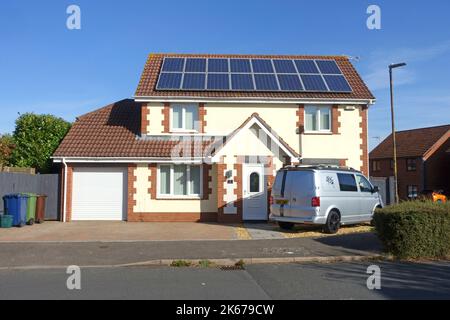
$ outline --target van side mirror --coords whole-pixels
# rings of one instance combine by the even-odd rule
[[[378,186],[374,186],[372,190],[372,193],[376,193],[379,192],[379,187]]]

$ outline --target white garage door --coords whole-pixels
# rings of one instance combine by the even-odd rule
[[[126,183],[127,182],[126,169],[122,168],[74,168],[73,173],[72,210],[72,220],[76,221],[85,220],[105,220],[110,221],[121,220],[125,220],[126,204],[126,195],[125,190],[127,190]]]

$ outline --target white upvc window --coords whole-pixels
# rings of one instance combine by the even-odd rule
[[[196,104],[171,104],[171,131],[194,132],[198,131],[199,120],[198,105]]]
[[[162,164],[158,166],[157,185],[158,183],[158,197],[165,198],[201,198],[202,194],[202,174],[201,165],[170,164]]]
[[[305,106],[305,132],[322,132],[326,133],[331,132],[331,106]]]

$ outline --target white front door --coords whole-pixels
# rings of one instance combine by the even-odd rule
[[[243,220],[268,220],[267,207],[267,195],[264,171],[264,166],[261,164],[243,164],[243,178],[242,176],[243,184]]]
[[[72,221],[93,220],[120,221],[126,218],[126,188],[127,178],[126,169],[114,167],[110,168],[90,167],[75,167],[73,171],[72,206]]]

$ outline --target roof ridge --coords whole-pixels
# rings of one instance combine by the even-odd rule
[[[102,107],[89,112],[84,114],[77,117],[76,116],[76,120],[81,120],[93,114],[101,111],[104,109],[110,108],[111,107],[117,104],[122,103],[131,102],[138,103],[133,100],[134,99],[128,98],[124,98],[126,99],[123,99],[113,103],[111,103]]]
[[[183,57],[198,56],[210,57],[219,56],[227,56],[231,57],[234,56],[239,57],[243,56],[252,57],[309,57],[313,58],[316,57],[320,57],[338,59],[349,60],[349,55],[340,55],[318,54],[275,54],[277,53],[270,54],[266,53],[262,54],[257,54],[251,53],[253,54],[241,53],[202,53],[170,52],[153,52],[149,54],[149,57],[156,56],[163,56],[161,57],[170,56],[185,56]]]
[[[418,128],[408,129],[396,131],[396,133],[412,131],[424,130],[429,129],[434,129],[442,127],[449,127],[450,129],[450,124],[445,124],[447,125],[439,125],[427,127]],[[388,137],[389,137],[393,134],[391,133]]]

